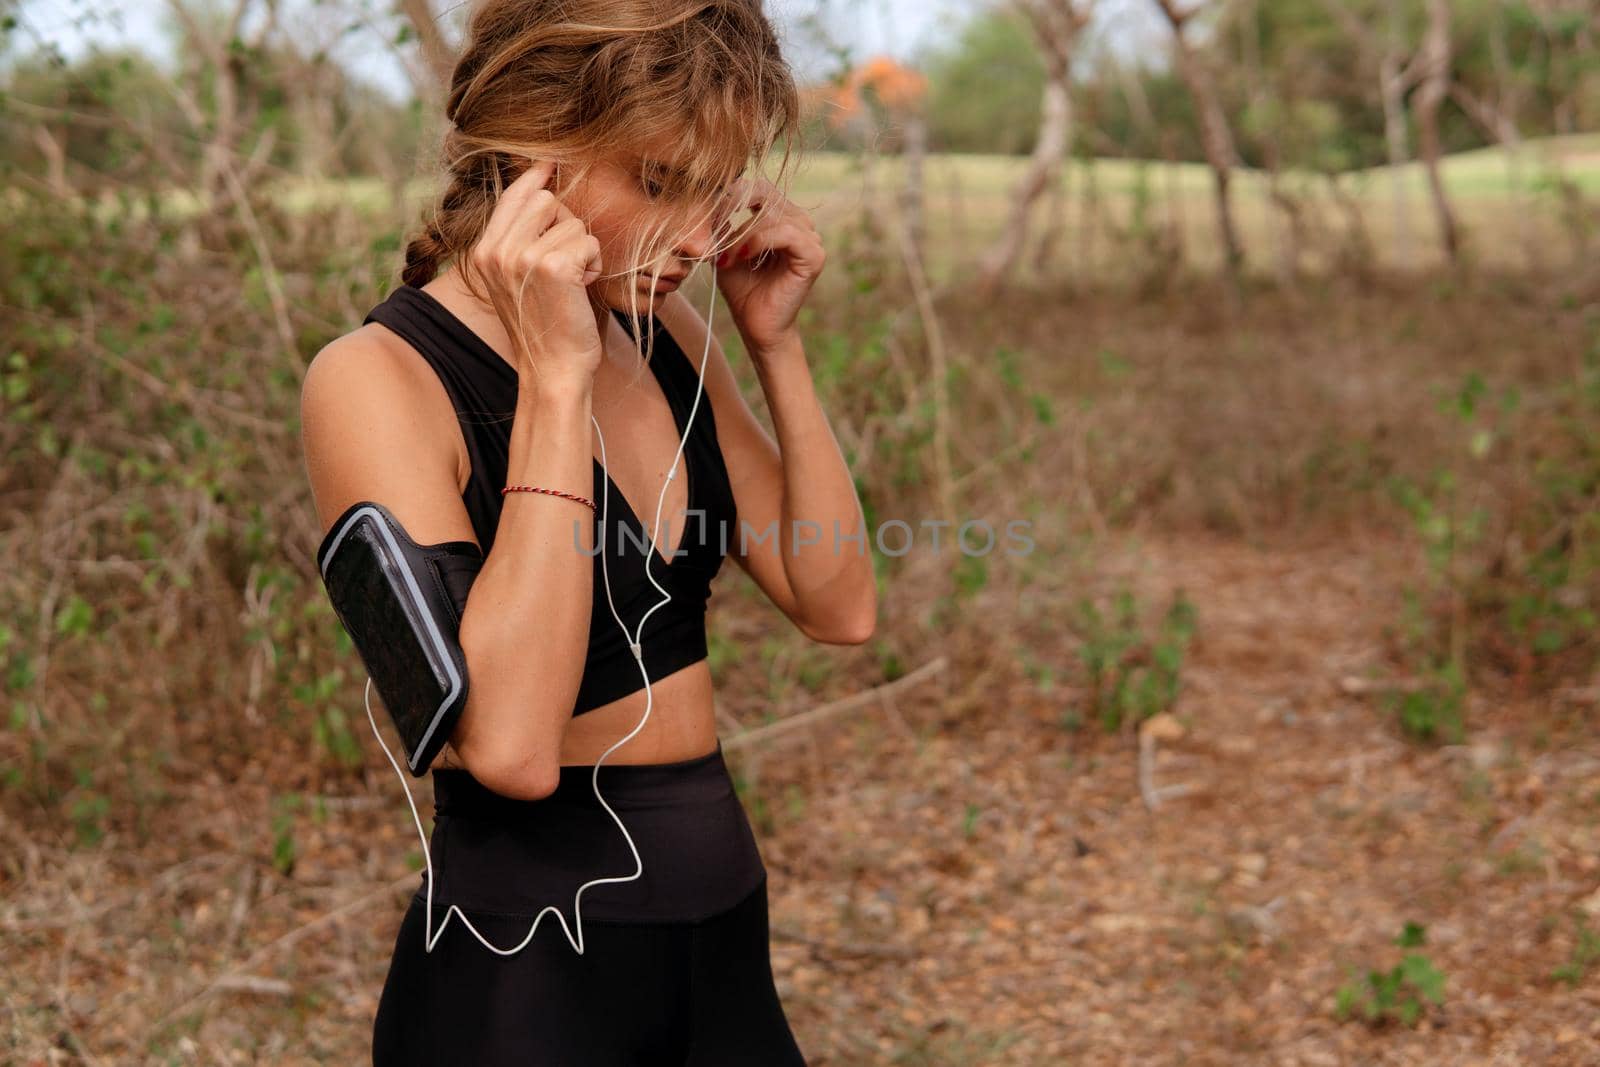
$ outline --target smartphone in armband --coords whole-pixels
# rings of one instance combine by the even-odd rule
[[[336,615],[353,643],[400,737],[411,775],[422,778],[449,737],[466,703],[469,682],[464,654],[459,643],[459,628],[468,590],[485,560],[477,544],[462,540],[420,546],[385,507],[373,501],[360,501],[347,508],[330,527],[317,551],[315,560]]]

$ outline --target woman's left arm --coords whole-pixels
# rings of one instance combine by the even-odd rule
[[[856,645],[870,639],[876,624],[877,592],[865,519],[850,471],[819,402],[794,318],[823,264],[822,246],[803,210],[785,200],[718,265],[718,282],[762,386],[777,437],[776,442],[747,405],[718,340],[711,336],[703,387],[712,406],[739,516],[737,529],[727,531],[729,550],[773,602],[812,640]],[[695,365],[708,344],[706,322],[679,292],[664,298],[659,317]],[[757,195],[779,196],[770,186]]]

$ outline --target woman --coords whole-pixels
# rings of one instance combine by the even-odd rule
[[[447,189],[407,252],[403,285],[311,363],[302,395],[303,442],[323,531],[354,501],[380,501],[421,545],[469,541],[485,554],[460,610],[459,640],[471,682],[467,706],[434,766],[433,913],[421,885],[401,924],[374,1026],[374,1064],[803,1065],[776,992],[770,967],[766,870],[721,754],[706,654],[705,602],[724,555],[731,554],[789,619],[817,641],[858,644],[872,633],[877,600],[852,479],[815,396],[794,320],[825,260],[811,220],[770,182],[742,175],[798,129],[798,95],[758,0],[539,3],[499,0],[476,8],[448,98]],[[697,263],[707,260],[767,396],[776,442],[751,413],[704,318],[673,290]]]

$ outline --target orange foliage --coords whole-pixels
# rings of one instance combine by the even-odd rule
[[[827,107],[828,122],[835,127],[846,125],[861,112],[863,91],[870,87],[885,107],[894,112],[908,112],[916,109],[926,95],[927,83],[924,75],[886,56],[875,56],[856,67],[841,85],[825,88],[822,98]]]

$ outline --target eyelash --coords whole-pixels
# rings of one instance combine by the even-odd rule
[[[660,183],[649,178],[641,176],[640,181],[641,187],[651,199],[660,199],[665,195],[666,191],[665,187]]]

